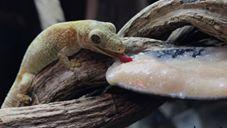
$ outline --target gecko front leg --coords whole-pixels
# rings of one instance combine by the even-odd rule
[[[20,82],[19,81],[19,86],[20,88],[18,89],[18,93],[16,93],[16,99],[18,99],[19,105],[19,106],[24,105],[25,105],[29,104],[32,100],[32,98],[28,95],[27,94],[29,90],[30,88],[31,90],[31,87],[32,81],[35,76],[34,74],[30,73],[24,73]]]
[[[69,49],[71,48],[64,48],[58,53],[58,57],[61,64],[62,63],[66,68],[70,70],[75,70],[73,69],[77,68],[81,66],[81,64],[78,60],[70,61],[68,57],[74,53],[77,53],[80,49],[81,48],[77,48],[71,49],[73,48]]]
[[[31,73],[26,73],[22,74],[18,74],[21,75],[21,79],[17,79],[14,83],[9,92],[4,102],[1,107],[1,108],[14,107],[18,107],[22,105],[27,105],[32,101],[31,97],[27,95],[28,92],[31,87],[30,88],[33,79],[35,75]]]

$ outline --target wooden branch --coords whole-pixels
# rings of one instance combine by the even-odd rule
[[[166,41],[166,42],[171,43],[175,45],[182,46],[198,46],[202,47],[207,46],[221,46],[226,45],[226,43],[218,39],[200,31],[196,28],[192,26],[185,26],[180,28],[179,28],[173,31],[170,35]]]
[[[169,42],[177,42],[177,43],[189,40],[188,38],[191,38],[196,35],[193,35],[193,32],[196,31],[196,28],[192,26],[188,25],[189,26],[185,26],[177,29],[173,31],[170,35],[167,40]]]
[[[32,88],[29,94],[33,100],[31,104],[36,106],[21,107],[19,108],[8,108],[0,110],[0,121],[1,119],[0,127],[6,126],[11,127],[76,127],[80,128],[107,127],[124,127],[143,117],[159,106],[164,101],[138,95],[128,93],[127,91],[121,91],[121,89],[111,89],[111,92],[99,93],[95,95],[91,95],[93,92],[101,87],[106,87],[107,84],[105,80],[105,73],[108,67],[112,64],[113,60],[103,55],[84,50],[71,57],[71,61],[81,62],[82,66],[72,71],[64,67],[64,65],[57,61],[52,63],[39,73],[34,79],[32,84]],[[139,41],[140,42],[149,41],[149,39],[140,38],[126,38],[123,43]],[[158,42],[152,39],[151,38],[149,42]],[[143,46],[139,42],[139,46]],[[49,103],[51,102],[56,102],[57,103]],[[89,94],[91,96],[85,96]],[[132,46],[138,45],[136,44]]]
[[[96,127],[105,128],[110,127],[119,128],[124,127],[144,116],[148,114],[160,105],[161,101],[144,99],[139,103],[136,102],[141,101],[141,99],[146,97],[137,96],[131,97],[132,95],[127,94],[117,95],[113,101],[113,97],[109,94],[103,94],[105,95],[88,98],[82,98],[75,100],[58,102],[54,103],[37,105],[28,107],[12,108],[7,108],[0,110],[0,127],[16,127],[14,128],[23,127],[31,127],[42,128],[46,127],[51,128],[61,127],[84,128],[98,128]],[[140,98],[138,99],[131,99],[133,98]]]
[[[191,25],[197,28],[203,32],[208,34],[221,40],[226,41],[227,39],[227,8],[227,2],[225,1],[203,0],[202,1],[198,0],[159,0],[159,1],[145,8],[136,15],[127,23],[125,25],[118,33],[119,35],[124,36],[148,37],[164,40],[168,37],[171,32],[177,28],[182,27],[186,25]]]

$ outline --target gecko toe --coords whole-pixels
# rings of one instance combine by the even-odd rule
[[[17,94],[17,98],[20,103],[20,104],[27,105],[31,103],[32,102],[32,98],[30,96],[22,94]]]

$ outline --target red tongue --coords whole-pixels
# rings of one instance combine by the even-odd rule
[[[122,63],[130,62],[134,60],[130,57],[126,55],[121,55],[120,54],[119,59]]]

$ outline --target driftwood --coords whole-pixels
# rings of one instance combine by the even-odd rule
[[[227,1],[225,0],[222,1],[216,0],[169,0],[161,0],[145,8],[139,13],[130,20],[118,33],[122,36],[130,36],[147,37],[164,40],[168,38],[169,34],[174,30],[180,27],[187,25],[191,25],[197,28],[203,32],[215,37],[221,40],[227,40]]]
[[[105,73],[108,67],[113,61],[112,59],[100,54],[95,53],[85,50],[84,50],[72,57],[71,61],[77,60],[81,62],[82,66],[72,71],[66,68],[59,62],[55,62],[49,65],[34,78],[32,91],[30,91],[33,101],[30,105],[36,105],[34,106],[16,108],[7,108],[0,110],[0,127],[72,127],[86,128],[89,127],[124,127],[141,118],[148,114],[159,106],[165,100],[159,100],[129,93],[118,88],[110,91],[99,92],[100,88],[101,90],[107,86],[105,79]],[[140,38],[125,38],[125,43],[135,42],[148,42],[152,43],[161,42],[152,39]],[[140,43],[138,43],[138,48],[143,47]],[[94,93],[96,89],[98,92]],[[57,103],[50,103],[51,102],[56,102]],[[51,104],[43,104],[45,103],[49,103]]]
[[[117,95],[115,98],[114,95],[108,94],[102,94],[104,95],[94,97],[86,98],[85,97],[74,100],[58,102],[54,103],[37,105],[28,107],[12,108],[4,109],[0,110],[0,116],[1,118],[0,123],[0,127],[16,127],[14,128],[23,127],[29,127],[27,128],[34,127],[39,128],[48,127],[48,128],[55,127],[90,128],[103,127],[101,128],[112,127],[124,127],[130,124],[148,114],[159,106],[162,100],[148,100],[148,98],[139,96],[134,96],[127,94]],[[142,102],[137,102],[143,98]]]
[[[179,46],[196,46],[200,47],[211,46],[220,46],[225,45],[225,42],[221,41],[214,37],[210,36],[207,34],[202,32],[198,29],[194,27],[189,25],[190,26],[185,26],[177,29],[172,32],[166,41],[166,42]]]
[[[71,57],[71,61],[79,61],[83,64],[81,67],[74,70],[68,70],[58,61],[54,62],[48,66],[35,77],[33,83],[32,82],[33,87],[29,94],[33,100],[29,107],[7,108],[0,110],[0,127],[76,127],[81,128],[86,127],[90,128],[97,127],[124,127],[141,118],[148,114],[153,110],[157,108],[160,104],[164,102],[164,99],[159,99],[152,97],[139,95],[122,90],[118,88],[100,92],[108,85],[105,80],[105,73],[108,67],[112,64],[113,60],[103,55],[102,55],[84,50]],[[160,1],[144,9],[133,18],[122,28],[118,34],[122,37],[129,36],[137,36],[135,37],[128,37],[123,39],[125,44],[127,45],[127,52],[136,52],[142,49],[164,43],[163,41],[140,37],[148,37],[157,38],[163,40],[167,39],[172,30],[189,24],[208,34],[226,42],[227,38],[226,1],[222,2],[218,1],[208,0],[199,1],[195,0],[160,0]]]

